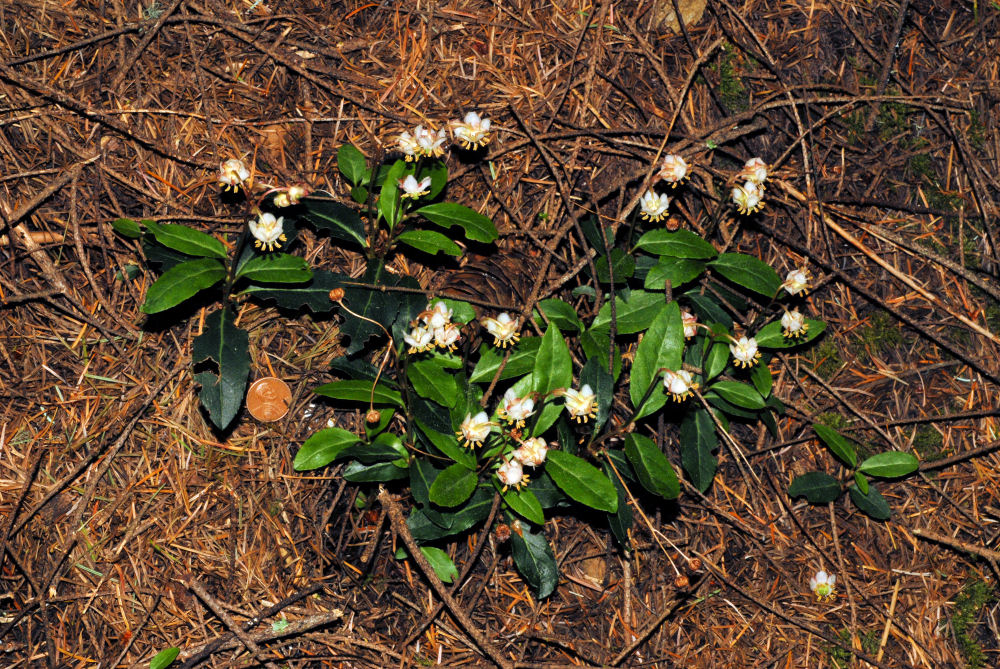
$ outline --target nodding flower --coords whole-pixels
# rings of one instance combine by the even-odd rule
[[[790,312],[786,311],[782,317],[780,322],[783,329],[783,336],[787,338],[797,338],[805,335],[808,329],[808,325],[803,314],[796,308]]]
[[[667,212],[669,205],[669,197],[665,194],[658,195],[651,190],[647,190],[641,199],[640,203],[641,209],[641,217],[645,220],[656,222],[667,216]]]
[[[489,143],[491,123],[489,119],[482,119],[476,111],[470,111],[465,116],[463,121],[453,121],[451,125],[454,138],[462,148],[468,150],[474,150]]]
[[[741,186],[737,185],[732,190],[732,198],[740,214],[748,215],[762,209],[764,205],[762,198],[763,194],[761,187],[751,181],[747,181]]]
[[[401,133],[398,139],[399,147],[407,161],[413,161],[423,157],[438,157],[444,154],[443,144],[446,140],[446,135],[443,129],[435,132],[420,125],[415,128],[412,134],[408,132]]]
[[[800,294],[807,295],[811,287],[810,284],[811,278],[809,272],[805,267],[800,269],[794,269],[788,273],[785,280],[781,285],[790,295],[796,296]]]
[[[537,467],[542,465],[545,461],[548,448],[545,440],[539,437],[533,437],[522,442],[521,446],[512,453],[515,459],[525,466]]]
[[[682,310],[681,313],[685,340],[696,336],[698,327],[698,321],[696,316],[686,310]]]
[[[587,422],[589,419],[596,418],[597,410],[596,395],[588,384],[584,384],[579,390],[571,389],[566,389],[562,391],[566,408],[572,418],[578,422]]]
[[[249,180],[250,176],[250,172],[242,160],[236,158],[232,158],[221,163],[218,181],[225,191],[231,190],[235,192]]]
[[[496,475],[500,482],[503,484],[504,490],[511,488],[518,490],[528,482],[528,476],[524,474],[522,464],[515,458],[510,460],[504,460],[501,465],[497,468]]]
[[[768,177],[768,169],[766,164],[760,157],[755,157],[746,161],[743,170],[737,175],[737,179],[754,183],[763,190],[764,183]]]
[[[521,397],[517,397],[512,387],[505,392],[500,406],[497,411],[498,416],[503,420],[514,425],[519,428],[523,427],[527,418],[529,418],[534,412],[534,400],[529,396]]]
[[[398,181],[399,186],[403,192],[401,197],[418,198],[429,193],[432,181],[430,176],[427,176],[418,182],[413,175],[407,175],[406,178]]]
[[[823,570],[819,570],[815,576],[810,578],[809,583],[810,588],[819,601],[832,598],[835,591],[836,576],[832,574],[828,574]]]
[[[699,384],[694,382],[692,374],[685,370],[681,369],[676,371],[666,370],[663,376],[663,382],[665,387],[670,394],[672,399],[677,402],[681,402],[691,396],[693,390],[697,389]]]
[[[485,412],[480,412],[474,416],[468,414],[462,422],[460,426],[460,430],[456,433],[463,445],[469,447],[473,447],[479,444],[488,437],[494,424],[488,420],[489,418]]]
[[[674,187],[688,176],[688,165],[684,159],[679,155],[673,154],[665,155],[660,171],[656,175],[657,179],[665,181]]]
[[[433,348],[434,344],[434,332],[422,326],[417,326],[412,329],[410,333],[404,335],[404,342],[409,345],[408,353],[412,354],[424,352]]]
[[[258,217],[248,223],[248,227],[255,239],[255,246],[266,251],[271,251],[280,247],[280,242],[286,241],[286,237],[283,232],[283,217],[276,217],[270,213],[258,213]]]
[[[754,366],[760,360],[761,355],[755,338],[743,336],[737,340],[733,340],[729,346],[736,366],[747,368]]]
[[[490,318],[484,318],[481,322],[486,329],[494,338],[494,345],[498,347],[504,348],[519,341],[519,336],[518,329],[520,320],[512,319],[508,313],[505,312],[498,315],[496,319]]]

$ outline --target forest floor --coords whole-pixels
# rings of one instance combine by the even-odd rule
[[[0,667],[146,667],[163,648],[181,649],[174,666],[386,667],[493,664],[468,630],[470,622],[510,666],[793,667],[1000,667],[997,591],[1000,525],[1000,282],[1000,5],[956,0],[711,1],[676,33],[660,16],[673,0],[607,2],[235,0],[21,0],[0,3],[0,397]],[[291,468],[298,447],[334,414],[310,390],[333,379],[344,314],[321,318],[245,303],[238,318],[251,333],[252,377],[279,376],[293,389],[290,412],[278,422],[260,423],[244,412],[224,435],[211,429],[191,372],[191,340],[204,328],[204,308],[174,322],[139,312],[153,275],[138,244],[110,226],[121,217],[187,224],[223,240],[245,226],[244,212],[219,193],[218,164],[233,156],[286,183],[301,182],[347,197],[336,167],[337,147],[350,141],[372,158],[395,151],[398,134],[420,123],[437,127],[474,109],[493,121],[494,138],[481,162],[452,159],[449,197],[492,217],[501,235],[492,249],[440,264],[392,258],[392,271],[414,277],[426,291],[530,309],[540,293],[570,300],[587,320],[597,309],[577,288],[589,283],[573,222],[588,214],[623,221],[663,152],[683,154],[694,174],[668,225],[702,231],[745,160],[760,155],[773,169],[763,211],[749,218],[726,213],[711,230],[711,242],[761,257],[780,272],[807,265],[816,283],[805,304],[828,328],[821,339],[773,358],[774,392],[787,405],[774,436],[762,427],[740,427],[741,452],[722,450],[718,476],[703,497],[685,488],[675,505],[645,505],[628,553],[583,514],[555,517],[544,526],[561,568],[555,593],[539,601],[513,567],[508,548],[481,526],[443,546],[466,577],[452,592],[464,616],[436,612],[438,598],[414,563],[396,558],[397,539],[372,486],[348,484],[336,466],[305,473]],[[854,436],[862,451],[903,450],[920,458],[920,472],[881,487],[893,513],[888,521],[871,520],[848,501],[813,506],[784,492],[794,476],[809,470],[842,471],[811,430],[819,422]],[[356,276],[363,257],[322,237],[302,235],[306,258]],[[807,582],[821,568],[838,576],[835,597],[817,602]]]

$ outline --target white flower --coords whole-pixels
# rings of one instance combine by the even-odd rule
[[[518,490],[527,483],[528,478],[523,472],[522,464],[516,459],[506,460],[498,467],[496,473],[497,477],[503,485],[505,490],[512,487]]]
[[[399,187],[403,190],[402,197],[418,198],[428,193],[431,186],[431,176],[426,176],[419,183],[413,175],[407,175],[406,178],[398,181]]]
[[[783,336],[794,338],[802,336],[806,334],[808,326],[803,315],[797,308],[790,312],[786,311],[780,320],[783,330]]]
[[[503,420],[513,424],[517,427],[523,427],[526,419],[532,415],[534,410],[534,402],[532,398],[528,396],[521,398],[517,397],[512,387],[505,392],[501,405],[497,411],[498,416]]]
[[[273,202],[277,207],[282,208],[298,204],[301,198],[308,194],[308,190],[302,186],[290,186],[284,191],[278,193],[274,198]]]
[[[518,328],[519,326],[519,320],[512,319],[509,314],[505,312],[498,315],[497,319],[489,318],[482,319],[482,324],[495,339],[494,345],[500,347],[505,348],[509,345],[518,342],[519,338]]]
[[[736,205],[739,213],[746,215],[756,212],[763,208],[762,191],[758,185],[751,181],[746,181],[743,186],[737,186],[732,189],[732,195],[733,201]]]
[[[823,570],[819,570],[814,577],[810,578],[809,583],[810,588],[816,596],[818,600],[822,600],[832,598],[834,594],[836,580],[836,576],[832,574],[828,574]]]
[[[223,190],[231,190],[235,192],[250,178],[250,172],[241,159],[232,158],[221,163],[218,183],[224,187]]]
[[[249,230],[255,238],[255,246],[267,252],[280,247],[280,242],[286,241],[286,237],[283,233],[283,217],[276,217],[270,213],[260,213],[257,219],[251,220],[248,224]]]
[[[754,157],[746,162],[743,169],[736,178],[740,180],[751,182],[758,186],[763,190],[763,185],[768,177],[768,171],[766,163],[760,157]]]
[[[408,352],[411,354],[423,352],[430,350],[433,346],[434,336],[433,332],[423,327],[414,327],[409,334],[404,334],[404,342],[410,346]]]
[[[697,333],[698,325],[698,321],[696,316],[686,310],[682,310],[681,314],[682,318],[685,339],[694,337]]]
[[[434,329],[442,328],[450,323],[453,313],[443,301],[439,301],[433,305],[428,305],[427,309],[418,316],[420,317],[429,328]]]
[[[651,190],[647,190],[641,199],[640,203],[641,209],[641,218],[655,222],[658,221],[666,216],[669,203],[669,197],[665,194],[658,195]]]
[[[436,134],[433,130],[426,129],[422,126],[417,126],[414,131],[413,139],[418,147],[417,157],[423,156],[430,157],[438,157],[442,155],[444,151],[442,147],[446,139],[446,134],[444,129],[439,130]]]
[[[548,449],[545,440],[539,437],[534,437],[524,441],[521,446],[512,453],[515,459],[525,466],[537,467],[543,464],[546,458],[546,454]]]
[[[456,343],[460,336],[460,330],[458,326],[454,324],[449,323],[434,330],[434,336],[435,342],[438,347],[453,351],[456,349]]]
[[[694,381],[691,373],[683,369],[675,371],[668,370],[664,372],[663,381],[665,387],[674,401],[680,402],[686,399],[691,395],[693,390],[698,388],[698,384]]]
[[[398,137],[399,148],[404,154],[405,160],[410,161],[415,160],[420,157],[421,152],[421,148],[415,137],[409,131],[405,131]]]
[[[460,431],[456,433],[460,440],[465,442],[463,445],[471,447],[477,445],[488,437],[493,425],[485,412],[480,412],[474,416],[469,413],[460,425]]]
[[[737,367],[744,367],[748,368],[754,366],[759,360],[761,356],[755,339],[743,336],[738,340],[733,341],[729,346]]]
[[[481,119],[477,112],[471,110],[465,116],[463,121],[453,121],[451,125],[453,134],[456,140],[463,149],[474,150],[489,143],[490,139],[489,133],[491,124],[489,119]]]
[[[586,422],[590,418],[596,418],[597,407],[595,394],[588,384],[584,384],[579,390],[571,389],[567,389],[562,392],[565,398],[565,405],[571,417],[578,422]]]
[[[687,176],[688,166],[686,162],[681,156],[674,154],[669,154],[664,157],[660,171],[657,173],[656,178],[668,182],[673,188]]]
[[[811,279],[810,274],[806,268],[792,270],[788,273],[785,280],[781,285],[790,295],[808,294],[810,287],[809,283]]]

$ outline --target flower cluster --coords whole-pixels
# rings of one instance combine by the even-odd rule
[[[444,302],[439,301],[433,305],[428,305],[427,309],[419,315],[410,332],[404,335],[404,342],[409,346],[408,353],[413,354],[429,351],[436,346],[449,351],[454,351],[460,335],[460,330],[459,326],[451,322],[453,313]]]
[[[836,575],[828,574],[823,570],[819,570],[815,576],[810,578],[809,585],[812,591],[820,601],[834,597],[836,579]]]
[[[523,468],[527,466],[532,467],[538,467],[544,464],[548,447],[544,439],[537,437],[524,440],[519,448],[510,453],[510,457],[504,459],[497,469],[496,476],[505,489],[512,488],[519,489],[528,483],[528,477],[524,472]]]
[[[280,243],[287,239],[283,231],[283,217],[276,217],[270,213],[261,213],[258,210],[256,219],[251,220],[248,224],[249,230],[255,239],[255,247],[267,251],[271,251],[280,247]]]
[[[406,161],[415,161],[425,157],[436,158],[443,155],[447,135],[444,129],[435,131],[419,125],[411,132],[406,130],[398,136],[398,145]],[[477,149],[488,144],[491,138],[490,134],[491,120],[481,118],[477,112],[469,111],[462,120],[449,122],[455,142],[464,149],[471,150]],[[420,195],[409,195],[414,198]]]
[[[509,345],[517,343],[520,337],[518,332],[519,326],[519,319],[512,319],[510,315],[505,312],[498,315],[497,319],[491,318],[484,318],[481,322],[486,329],[494,338],[494,345],[498,347],[505,348]]]
[[[767,166],[761,158],[755,157],[745,162],[743,170],[736,177],[738,181],[742,181],[743,185],[736,185],[732,190],[732,198],[740,214],[748,215],[762,209],[764,205],[763,198],[768,172]]]

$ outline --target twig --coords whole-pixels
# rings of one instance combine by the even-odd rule
[[[185,580],[185,585],[196,594],[208,607],[230,630],[251,653],[255,659],[263,663],[270,669],[279,669],[273,661],[262,659],[263,652],[254,640],[243,631],[240,625],[233,620],[219,604],[204,588],[196,579],[189,575]]]

